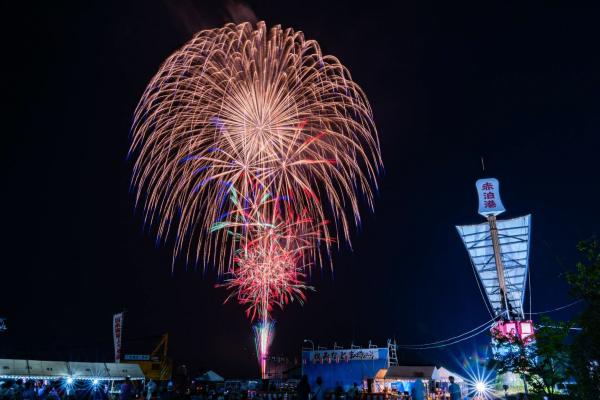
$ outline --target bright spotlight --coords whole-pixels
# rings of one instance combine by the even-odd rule
[[[98,379],[94,379],[92,382],[92,383],[94,386],[98,385],[99,382]]]
[[[479,381],[475,383],[475,387],[476,391],[480,394],[484,393],[487,391],[487,387],[485,383],[486,382]]]
[[[66,381],[66,383],[70,385],[73,384],[73,379],[72,377],[68,377]]]

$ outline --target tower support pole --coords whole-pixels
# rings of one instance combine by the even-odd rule
[[[495,215],[490,215],[487,217],[490,227],[492,244],[494,253],[496,268],[500,290],[501,300],[504,306],[504,310],[509,318],[509,311],[505,278],[504,273],[504,268],[501,256],[501,253]]]

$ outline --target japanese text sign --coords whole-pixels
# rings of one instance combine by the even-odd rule
[[[479,214],[485,217],[492,215],[498,215],[504,212],[505,210],[500,197],[499,182],[496,178],[486,178],[477,180],[476,184],[479,200]]]

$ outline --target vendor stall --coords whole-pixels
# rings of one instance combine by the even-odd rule
[[[379,392],[392,393],[396,393],[401,396],[406,396],[410,395],[414,385],[418,380],[422,381],[426,388],[427,392],[438,396],[438,398],[443,398],[448,388],[450,375],[454,377],[455,381],[461,388],[464,394],[467,392],[464,378],[457,374],[450,371],[444,367],[428,366],[392,366],[388,368],[380,369],[375,376],[374,381],[374,391]]]
[[[102,381],[115,381],[124,380],[129,377],[132,380],[144,380],[145,378],[139,366],[135,364],[98,363],[80,362],[53,361],[29,360],[0,359],[0,379],[7,380],[27,379],[54,380],[62,379],[77,380]]]

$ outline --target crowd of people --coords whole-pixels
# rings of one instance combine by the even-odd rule
[[[338,385],[333,393],[327,393],[323,387],[323,380],[318,376],[312,389],[309,383],[307,375],[303,375],[296,389],[297,400],[324,400],[327,398],[338,400],[344,399],[351,400],[356,400],[360,398],[362,391],[358,386],[355,382],[346,392],[341,385]]]
[[[308,378],[305,374],[296,388],[296,396],[297,400],[356,400],[361,399],[365,392],[364,388],[360,387],[355,383],[345,392],[340,384],[332,391],[326,392],[323,388],[323,380],[318,376],[313,387],[309,383]],[[463,400],[461,387],[456,383],[454,377],[450,375],[448,387],[445,390],[434,393],[428,393],[427,387],[422,379],[417,378],[412,385],[410,392],[403,392],[403,393],[384,391],[385,398],[391,398],[405,400],[421,400],[432,399]]]
[[[319,377],[311,387],[308,378],[305,374],[296,387],[284,390],[271,387],[266,390],[251,391],[247,390],[223,390],[210,385],[194,384],[181,384],[175,385],[171,382],[162,382],[158,383],[151,380],[144,384],[142,381],[132,381],[128,378],[119,383],[107,381],[62,379],[58,380],[27,380],[19,379],[12,381],[5,381],[0,383],[0,400],[251,400],[360,400],[365,390],[355,382],[346,392],[340,384],[332,391],[326,391],[323,386],[323,380]],[[427,396],[427,391],[423,382],[417,378],[410,394],[398,397],[413,400],[426,400]],[[442,397],[451,400],[460,400],[460,389],[452,377],[447,394]]]
[[[67,378],[68,379],[49,380],[21,379],[11,380],[7,380],[0,383],[0,400],[118,400],[133,400],[140,397],[144,391],[142,383],[133,383],[128,377],[123,383],[115,386],[112,382],[93,379],[91,380],[75,380]]]

